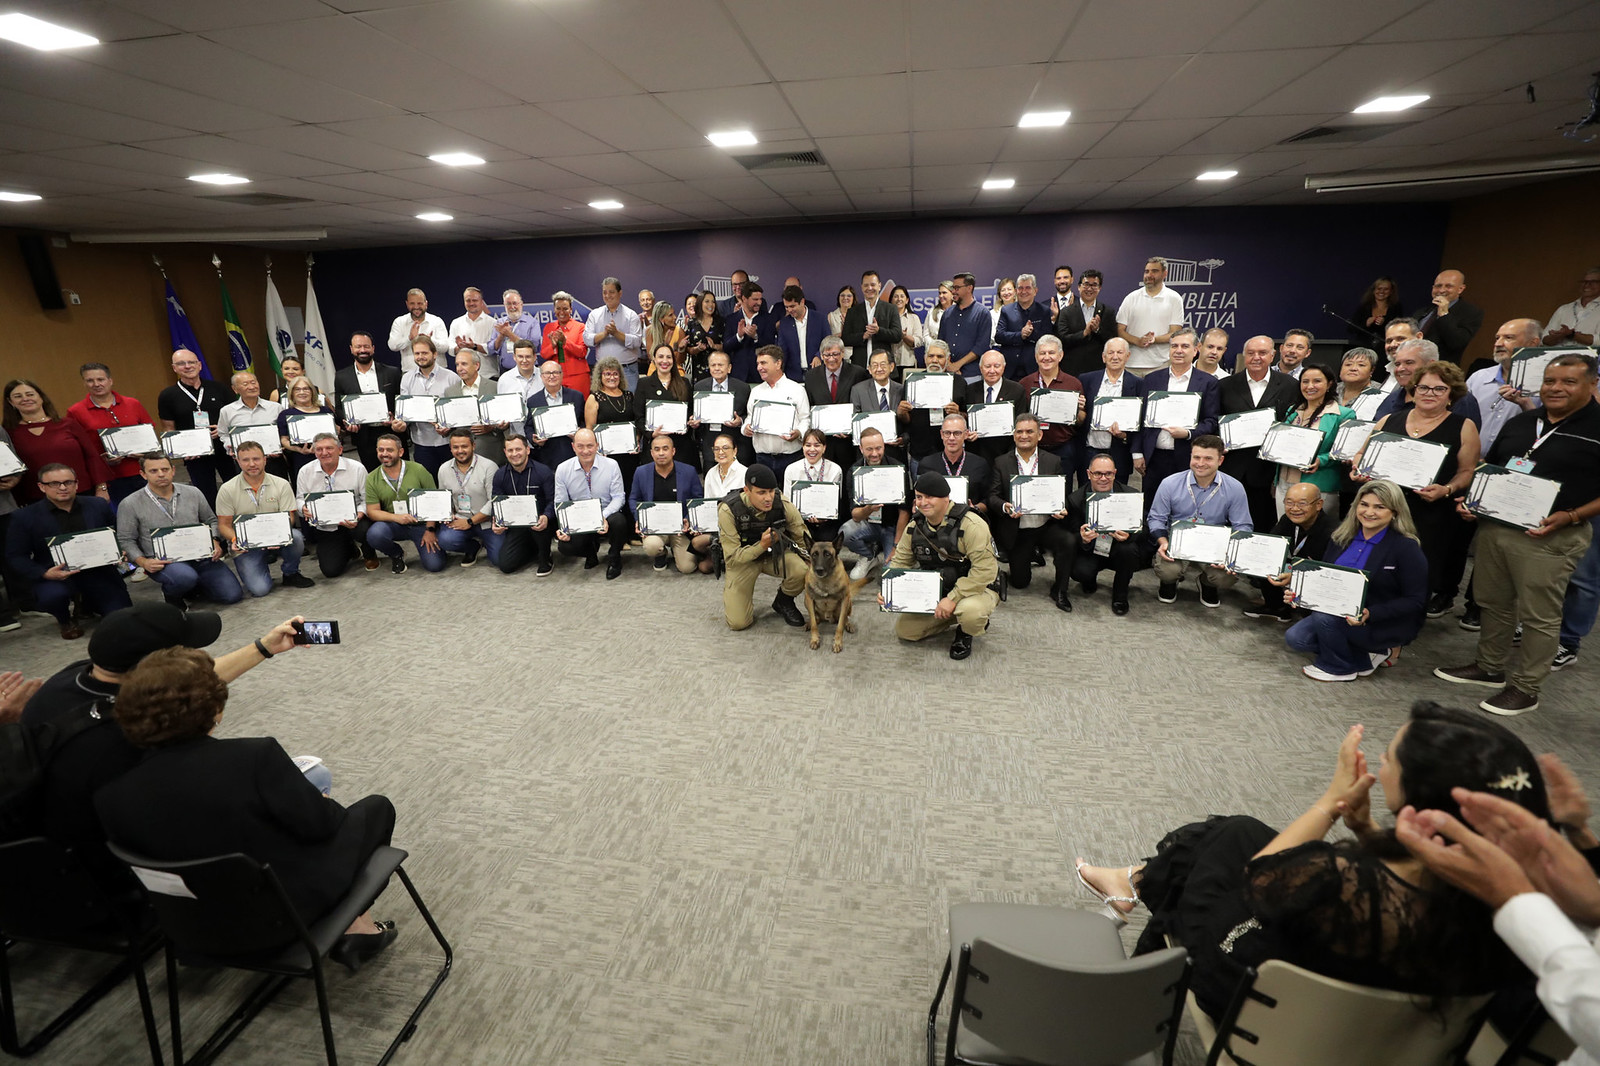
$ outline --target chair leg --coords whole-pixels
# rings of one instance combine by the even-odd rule
[[[947,954],[934,998],[929,1010],[926,1038],[927,1052],[927,1066],[935,1066],[935,1053],[937,1014],[951,973],[951,962]]]
[[[420,1017],[450,973],[453,963],[453,949],[438,926],[403,867],[399,866],[395,871],[416,908],[444,953],[443,963],[435,978],[407,1020],[405,1024],[378,1062],[377,1066],[386,1066],[402,1044],[414,1035]]]
[[[132,956],[124,959],[103,975],[77,999],[23,1044],[17,1031],[15,995],[10,973],[8,951],[15,941],[8,941],[0,949],[0,1050],[17,1057],[29,1057],[43,1049],[80,1017],[86,1013],[127,977],[130,969],[140,969],[140,963]]]
[[[165,950],[165,963],[169,1012],[170,1032],[174,1066],[183,1066],[183,1062],[177,980],[177,966],[172,946],[168,944]]]
[[[318,1004],[321,1026],[323,1033],[328,1066],[337,1066],[337,1059],[329,1005],[322,966],[323,958],[313,957],[312,973]]]
[[[947,1032],[945,1066],[951,1066],[959,1061],[955,1050],[970,962],[971,950],[970,944],[961,945],[955,985],[952,995],[952,1004]]]
[[[129,962],[133,969],[139,1003],[154,1066],[165,1066],[154,1015],[154,1011],[144,967],[145,958],[136,947],[130,954]]]

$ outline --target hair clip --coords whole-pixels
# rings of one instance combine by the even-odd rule
[[[1496,781],[1490,782],[1488,787],[1492,789],[1515,791],[1519,791],[1532,788],[1533,784],[1529,774],[1526,770],[1520,768],[1513,774],[1508,774]]]

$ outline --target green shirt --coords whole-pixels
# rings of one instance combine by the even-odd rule
[[[389,479],[383,467],[379,465],[368,475],[365,488],[367,503],[376,505],[383,511],[394,512],[393,504],[397,496],[404,498],[417,489],[436,489],[435,481],[422,465],[410,460],[402,460],[402,471],[397,485]]]

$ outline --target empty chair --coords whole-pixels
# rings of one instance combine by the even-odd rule
[[[144,969],[144,960],[160,946],[161,938],[152,912],[137,895],[114,896],[87,870],[73,847],[36,836],[0,845],[0,934],[8,942],[0,946],[0,1049],[23,1058],[40,1050],[132,973],[134,978],[152,1060],[158,1066],[164,1064]],[[10,942],[47,945],[121,956],[121,961],[31,1039],[19,1040],[9,958]]]
[[[1019,1066],[1149,1066],[1171,1062],[1189,971],[1186,951],[1177,947],[1128,960],[1115,925],[1099,914],[1056,907],[994,903],[954,905],[950,912],[951,947],[928,1018],[927,1051],[930,1066],[936,1062],[936,1019],[951,972],[956,973],[943,1063],[992,1063]]]

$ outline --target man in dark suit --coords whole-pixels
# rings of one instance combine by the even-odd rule
[[[837,336],[827,336],[820,341],[819,355],[823,365],[807,369],[803,382],[811,408],[823,405],[851,403],[852,392],[856,385],[869,379],[865,370],[846,360],[843,341]],[[848,468],[855,460],[854,450],[848,438],[833,436],[828,439],[826,457],[842,468]]]
[[[1055,564],[1055,577],[1051,590],[1051,599],[1059,609],[1069,612],[1073,609],[1068,593],[1068,582],[1074,562],[1075,546],[1066,524],[1067,510],[1050,516],[1039,515],[1017,516],[1011,506],[1011,478],[1019,474],[1048,476],[1064,474],[1060,460],[1054,455],[1039,448],[1042,433],[1037,417],[1027,411],[1018,415],[1013,436],[1015,449],[997,457],[993,465],[988,504],[988,518],[998,544],[1006,551],[1010,569],[1010,584],[1024,590],[1031,582],[1032,560],[1036,547],[1049,549]]]
[[[967,424],[964,415],[957,413],[945,414],[939,431],[940,449],[918,458],[917,469],[921,472],[936,472],[947,478],[962,478],[966,479],[968,507],[981,516],[987,517],[988,494],[992,480],[992,470],[988,461],[967,446]]]
[[[1467,347],[1483,324],[1484,314],[1481,309],[1462,300],[1461,295],[1467,286],[1464,276],[1459,270],[1449,269],[1437,274],[1432,287],[1432,307],[1419,322],[1423,338],[1434,342],[1440,352],[1440,358],[1461,365]]]
[[[1063,354],[1061,372],[1075,376],[1101,368],[1101,354],[1106,342],[1117,336],[1115,311],[1099,300],[1103,275],[1097,270],[1085,270],[1079,281],[1078,291],[1080,298],[1059,311],[1055,321],[1055,333],[1062,340]]]
[[[946,415],[964,411],[967,403],[967,383],[962,375],[948,371],[948,352],[946,346],[939,344],[932,347],[926,354],[926,373],[949,374],[952,380],[952,400],[936,412],[926,409],[912,408],[909,395],[903,396],[896,410],[907,445],[908,455],[912,457],[924,456],[940,448],[942,443],[942,424]]]
[[[628,498],[629,508],[633,514],[635,533],[641,537],[644,554],[652,559],[655,571],[666,570],[670,558],[680,573],[693,573],[697,568],[697,561],[690,548],[692,538],[688,531],[688,502],[704,495],[701,478],[690,464],[676,460],[672,437],[659,433],[650,442],[651,463],[637,468],[634,472]],[[676,502],[682,505],[685,512],[684,531],[665,535],[644,533],[639,518],[640,502]]]
[[[49,463],[37,470],[38,491],[43,498],[12,513],[7,527],[5,548],[8,566],[32,591],[37,608],[57,618],[63,639],[78,639],[84,633],[73,613],[73,597],[80,597],[84,610],[103,616],[132,603],[115,565],[109,564],[76,571],[64,571],[53,558],[48,541],[54,536],[100,528],[115,529],[116,519],[110,503],[94,495],[77,495],[78,485],[73,469],[65,464]]]
[[[803,382],[817,357],[823,340],[828,334],[827,317],[817,313],[806,300],[803,291],[797,284],[785,287],[782,295],[785,314],[776,321],[776,342],[785,355],[784,371],[786,376]]]
[[[1241,359],[1244,369],[1221,380],[1218,393],[1221,416],[1264,408],[1272,410],[1279,421],[1287,409],[1299,402],[1300,394],[1296,380],[1271,369],[1274,350],[1273,338],[1255,335],[1245,343]],[[1275,525],[1277,517],[1272,488],[1277,466],[1258,457],[1259,448],[1234,448],[1227,451],[1221,470],[1241,482],[1244,488],[1253,526],[1266,531]]]
[[[1083,413],[1087,420],[1083,428],[1083,441],[1077,456],[1080,476],[1086,467],[1088,457],[1098,451],[1104,451],[1112,456],[1117,465],[1119,480],[1130,481],[1134,470],[1143,471],[1145,455],[1139,450],[1141,430],[1123,430],[1119,424],[1116,432],[1093,429],[1095,400],[1107,397],[1135,398],[1141,400],[1140,419],[1142,425],[1142,402],[1145,391],[1144,381],[1126,369],[1130,349],[1126,341],[1117,338],[1107,343],[1102,355],[1103,369],[1085,373],[1080,378],[1083,391]]]
[[[1004,376],[1006,367],[1004,356],[996,349],[983,353],[979,361],[980,379],[971,383],[968,395],[968,407],[978,404],[1009,403],[1013,406],[1013,417],[1029,409],[1028,394],[1019,383]],[[1012,448],[1013,442],[1011,435],[976,438],[969,443],[969,448],[992,465],[996,457]],[[929,352],[937,346],[948,352],[948,346],[942,341],[929,341]]]
[[[1019,380],[1038,370],[1033,353],[1040,338],[1052,332],[1053,321],[1047,304],[1035,300],[1037,284],[1034,274],[1023,273],[1018,276],[1015,283],[1017,297],[1014,302],[1001,308],[994,334],[995,347],[1006,357],[1008,368],[1007,376]]]
[[[1115,463],[1108,454],[1098,453],[1090,457],[1086,471],[1086,482],[1069,495],[1067,504],[1069,532],[1076,537],[1076,554],[1072,574],[1086,595],[1098,591],[1098,571],[1109,568],[1114,572],[1111,596],[1113,613],[1121,617],[1129,612],[1129,589],[1132,575],[1138,567],[1140,555],[1136,535],[1124,530],[1102,533],[1089,526],[1089,493],[1132,492],[1127,484],[1116,479]]]
[[[716,436],[726,432],[734,440],[739,462],[747,466],[756,461],[752,440],[739,431],[748,413],[750,385],[731,376],[731,361],[725,352],[712,352],[708,361],[710,376],[695,383],[694,393],[728,392],[734,396],[734,420],[724,424],[710,423],[702,424],[697,420],[690,420],[698,441],[699,468],[703,472],[709,470],[715,462],[712,450]]]
[[[862,274],[862,299],[851,306],[844,316],[841,327],[841,335],[847,348],[851,351],[851,361],[860,367],[868,367],[872,352],[887,351],[902,340],[902,332],[899,315],[890,301],[881,298],[881,285],[877,272],[869,269]]]
[[[540,364],[539,371],[545,387],[528,399],[529,412],[524,429],[527,439],[534,444],[538,461],[553,470],[562,462],[574,456],[571,437],[557,436],[546,439],[537,436],[534,410],[564,403],[571,404],[577,417],[577,424],[582,429],[584,421],[584,396],[575,389],[561,387],[563,369],[560,361],[552,359]]]
[[[765,309],[763,291],[758,283],[746,281],[740,289],[740,301],[731,314],[725,317],[723,341],[724,350],[730,357],[733,377],[748,383],[754,383],[760,380],[755,361],[757,349],[774,343],[775,319]]]
[[[1193,366],[1199,340],[1193,328],[1183,327],[1171,334],[1169,344],[1169,367],[1150,372],[1143,379],[1148,412],[1149,397],[1156,392],[1187,392],[1201,394],[1198,422],[1192,429],[1146,425],[1140,435],[1140,441],[1136,449],[1145,459],[1143,478],[1145,505],[1147,510],[1158,486],[1167,475],[1189,468],[1190,446],[1193,439],[1201,434],[1214,434],[1220,411],[1220,397],[1217,379]]]
[[[373,392],[382,392],[392,415],[399,393],[401,376],[399,369],[375,363],[375,346],[372,336],[364,331],[355,331],[350,338],[349,346],[354,362],[336,372],[334,383],[335,397],[330,397],[342,417],[343,409],[337,406],[337,397]],[[379,465],[376,450],[377,437],[386,432],[393,432],[391,422],[361,425],[345,423],[343,428],[353,437],[362,465],[370,471]]]
[[[731,296],[727,298],[718,300],[716,304],[717,311],[725,321],[738,314],[741,304],[741,290],[743,285],[750,280],[748,273],[742,269],[736,269],[730,273]],[[767,310],[764,301],[760,309],[763,314]]]
[[[896,413],[903,397],[904,388],[902,383],[891,380],[891,357],[887,351],[875,352],[868,366],[870,378],[855,385],[851,394],[851,402],[857,414],[886,411]],[[887,461],[904,465],[907,461],[902,430],[896,438],[885,440]]]

